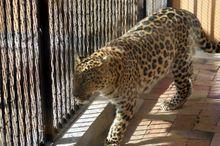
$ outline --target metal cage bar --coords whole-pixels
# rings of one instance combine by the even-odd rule
[[[40,75],[40,85],[42,109],[42,113],[43,121],[42,119],[43,125],[43,133],[44,135],[42,143],[47,141],[48,142],[52,141],[55,133],[54,134],[53,119],[53,112],[52,101],[53,103],[52,91],[51,66],[50,62],[51,58],[50,50],[50,46],[49,19],[49,5],[47,0],[39,0],[38,3],[38,7],[37,11],[38,17],[38,24],[40,29],[39,34],[39,53],[40,69],[39,67]]]

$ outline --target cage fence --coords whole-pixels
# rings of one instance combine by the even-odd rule
[[[69,118],[71,113],[74,113],[74,99],[72,93],[72,77],[74,66],[73,62],[74,58],[74,53],[77,52],[81,56],[85,57],[101,47],[108,41],[121,35],[129,28],[137,22],[137,1],[133,0],[129,1],[121,0],[123,1],[112,0],[108,0],[104,1],[100,0],[82,0],[77,0],[73,1],[69,1],[61,2],[51,1],[49,5],[50,14],[49,21],[50,25],[51,55],[52,77],[53,102],[54,120],[54,125],[57,127],[61,126],[64,121]]]
[[[146,0],[146,5],[147,9],[146,10],[146,14],[149,15],[153,14],[153,13],[158,11],[159,9],[167,7],[168,3],[167,0]]]
[[[74,114],[77,109],[75,103],[72,91],[73,82],[72,81],[74,69],[74,53],[78,53],[80,56],[85,57],[102,47],[107,42],[123,34],[141,18],[140,15],[144,16],[151,13],[160,7],[166,7],[166,1],[142,0],[56,0],[40,0],[42,3],[36,0],[1,0],[0,3],[0,97],[0,120],[1,118],[0,129],[1,135],[0,142],[3,145],[38,145],[45,140],[45,128],[44,122],[45,112],[42,103],[45,99],[43,96],[46,90],[42,90],[42,71],[41,67],[42,59],[41,53],[48,49],[50,58],[49,63],[51,69],[49,73],[51,81],[50,87],[52,95],[52,117],[53,128],[58,132],[68,121]],[[43,26],[40,17],[41,5],[47,3],[49,15],[48,16],[49,21],[47,25]],[[49,48],[43,48],[41,44],[42,35],[46,35],[41,26],[48,27],[49,33],[48,38]]]
[[[0,3],[0,22],[1,26],[0,43],[1,69],[0,73],[1,77],[0,83],[1,87],[1,121],[2,127],[1,132],[3,145],[36,145],[42,137],[42,120],[39,81],[39,58],[38,35],[36,15],[36,1],[35,1],[3,0]]]

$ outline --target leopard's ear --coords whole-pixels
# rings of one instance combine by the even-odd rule
[[[75,67],[82,62],[81,61],[81,60],[77,52],[75,52],[74,55],[74,65]]]

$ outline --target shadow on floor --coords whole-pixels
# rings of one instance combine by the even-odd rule
[[[215,138],[216,134],[220,132],[220,73],[219,69],[220,61],[214,61],[199,59],[194,62],[194,76],[193,87],[194,89],[193,94],[184,105],[181,109],[165,112],[160,110],[159,107],[161,100],[166,100],[172,97],[175,93],[175,87],[171,83],[172,80],[170,76],[167,78],[161,81],[161,83],[153,89],[150,95],[147,95],[143,104],[132,120],[129,126],[125,136],[125,140],[123,141],[123,145],[128,146],[155,145],[180,146],[210,146],[216,146],[220,143],[219,138]],[[215,145],[213,141],[213,140],[215,139]]]

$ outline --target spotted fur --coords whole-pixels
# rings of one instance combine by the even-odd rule
[[[206,52],[213,53],[220,53],[220,45],[212,41],[208,40],[196,16],[187,11],[170,8],[166,8],[144,19],[122,36],[109,42],[103,47],[82,61],[77,61],[74,76],[74,94],[79,101],[87,100],[90,95],[97,91],[98,91],[105,95],[116,107],[116,116],[111,126],[104,145],[119,146],[122,139],[129,121],[133,115],[133,111],[137,98],[141,93],[150,91],[154,84],[155,84],[171,70],[173,74],[177,91],[174,97],[169,101],[164,102],[161,106],[164,110],[173,110],[182,106],[190,95],[192,90],[191,84],[192,68],[192,50],[198,47]]]

